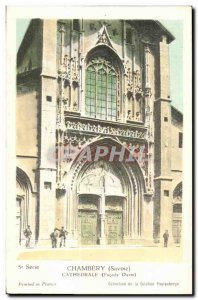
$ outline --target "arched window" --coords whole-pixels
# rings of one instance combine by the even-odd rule
[[[85,103],[85,107],[86,115],[91,117],[96,118],[107,120],[116,121],[117,113],[117,105],[118,83],[118,71],[110,61],[103,57],[99,57],[90,61],[87,66],[86,75],[86,84]]]

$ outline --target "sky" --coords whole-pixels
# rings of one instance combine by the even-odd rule
[[[170,53],[169,51],[170,61],[170,91],[172,103],[178,110],[183,111],[183,104],[182,106],[183,98],[182,94],[183,90],[183,38],[182,21],[174,20],[158,20],[175,36],[175,40],[169,45]],[[17,19],[16,35],[17,51],[19,47],[30,21],[29,19]]]
[[[169,46],[170,66],[170,87],[172,104],[178,109],[183,112],[183,57],[183,26],[182,21],[177,21],[169,20],[171,21],[160,20],[161,23],[174,35],[175,39]]]

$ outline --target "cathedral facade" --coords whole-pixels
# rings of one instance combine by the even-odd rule
[[[180,245],[182,236],[182,132],[183,116],[171,103],[169,76],[169,45],[175,38],[159,21],[149,20],[48,20],[32,19],[17,54],[16,144],[16,225],[17,244],[21,244],[24,238],[23,231],[29,224],[32,231],[32,242],[36,245],[50,245],[50,233],[56,228],[64,227],[67,231],[67,247],[103,245],[162,245],[164,232],[168,230],[171,244]]]

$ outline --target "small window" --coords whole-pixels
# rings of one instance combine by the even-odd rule
[[[113,29],[112,31],[113,35],[114,36],[118,35],[118,33],[117,29]]]
[[[74,19],[73,22],[73,30],[78,31],[80,31],[80,23],[78,19]]]
[[[169,197],[169,190],[164,190],[164,196]]]
[[[181,132],[179,132],[179,148],[182,148],[183,146],[183,133]]]
[[[46,96],[46,100],[49,102],[52,102],[52,97],[50,96]]]
[[[182,204],[174,204],[173,207],[173,213],[182,213]]]
[[[52,183],[50,182],[44,182],[44,189],[50,189],[51,191]]]
[[[90,25],[90,30],[95,30],[96,29],[94,23],[90,23],[89,27]]]
[[[168,122],[168,117],[164,117],[164,122]]]
[[[131,44],[132,44],[132,34],[131,29],[127,29],[126,32],[126,43]]]

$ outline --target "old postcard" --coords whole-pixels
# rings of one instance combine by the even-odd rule
[[[192,97],[191,85],[192,51],[191,7],[86,7],[7,7],[7,143],[8,147],[7,230],[7,272],[6,292],[12,294],[141,294],[145,295],[154,294],[192,294],[192,159],[191,155]]]

